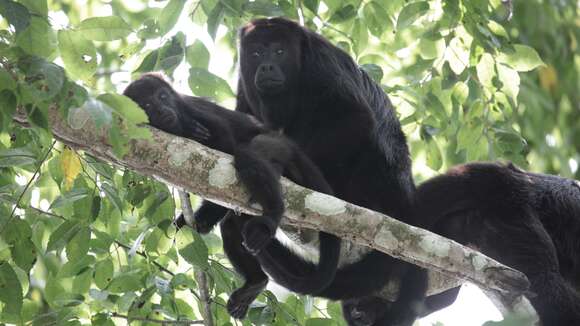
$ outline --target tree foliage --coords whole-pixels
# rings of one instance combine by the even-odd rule
[[[90,118],[98,125],[113,125],[109,138],[117,155],[122,157],[131,138],[148,138],[150,134],[138,125],[147,119],[136,105],[118,93],[132,77],[147,71],[162,71],[189,92],[232,106],[235,87],[236,29],[253,17],[282,15],[302,22],[351,54],[390,93],[411,145],[418,180],[458,163],[476,160],[509,159],[527,168],[579,178],[580,140],[580,93],[579,6],[575,0],[515,1],[511,20],[509,3],[498,0],[439,0],[417,1],[389,0],[184,0],[146,1],[0,0],[0,288],[0,322],[21,324],[112,325],[120,319],[135,319],[135,323],[150,324],[155,320],[202,320],[202,304],[193,269],[207,273],[215,325],[232,325],[223,304],[239,280],[224,257],[219,236],[214,233],[202,237],[188,229],[176,231],[170,221],[176,210],[177,193],[166,185],[96,159],[54,141],[47,120],[48,107],[56,105],[72,127],[81,128]],[[241,324],[341,325],[339,305],[292,294],[283,300],[266,291]],[[14,123],[12,117],[18,108],[27,111],[30,129]]]

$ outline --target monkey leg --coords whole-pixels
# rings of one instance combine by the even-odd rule
[[[244,318],[248,310],[249,306],[263,290],[266,286],[268,282],[268,277],[262,270],[258,262],[253,255],[251,255],[243,245],[242,233],[242,228],[249,216],[244,215],[240,216],[233,214],[229,214],[220,224],[223,241],[224,251],[237,272],[241,274],[245,282],[242,287],[236,290],[231,294],[227,304],[227,309],[229,314],[236,319],[240,319]]]

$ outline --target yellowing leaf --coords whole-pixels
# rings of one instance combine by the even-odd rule
[[[61,162],[65,180],[65,190],[69,190],[71,188],[72,184],[77,176],[81,170],[81,163],[79,158],[75,152],[70,149],[71,148],[66,147],[63,152]]]
[[[542,88],[549,92],[554,91],[557,86],[558,82],[558,79],[557,72],[553,66],[551,65],[546,66],[548,67],[544,67],[540,68],[539,73],[539,77],[540,83]]]

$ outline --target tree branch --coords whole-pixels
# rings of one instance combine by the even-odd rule
[[[369,247],[386,253],[392,256],[418,265],[441,274],[447,278],[469,281],[482,288],[502,296],[520,297],[530,284],[524,274],[501,264],[476,251],[428,231],[411,226],[384,215],[330,196],[301,187],[283,178],[282,185],[286,200],[285,225],[297,228],[300,232],[304,229],[329,232],[355,244]],[[54,137],[72,147],[83,150],[98,158],[126,167],[147,176],[151,176],[203,197],[226,207],[250,214],[257,214],[259,210],[248,205],[248,196],[236,177],[231,156],[210,149],[190,140],[174,136],[152,128],[153,140],[130,140],[128,153],[122,159],[115,156],[110,145],[108,126],[96,127],[91,117],[81,126],[70,127],[57,108],[53,107],[49,111],[49,120]],[[458,283],[446,281],[430,283],[430,293],[437,293]],[[26,124],[26,117],[18,114],[14,119],[21,124]],[[349,250],[350,246],[346,245],[343,250]]]

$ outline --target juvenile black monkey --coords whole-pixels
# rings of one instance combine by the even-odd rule
[[[253,115],[270,129],[277,130],[296,143],[320,169],[336,196],[348,201],[386,214],[412,224],[410,211],[414,190],[409,153],[405,138],[388,97],[377,83],[358,67],[349,55],[317,34],[283,18],[257,19],[240,29],[240,72],[236,110]],[[362,250],[363,254],[347,262],[342,261],[332,283],[321,291],[319,285],[310,281],[308,277],[317,266],[277,244],[269,242],[274,236],[270,229],[256,225],[252,238],[230,246],[240,257],[250,252],[255,253],[256,260],[247,260],[246,270],[241,271],[249,284],[263,284],[253,273],[260,265],[275,281],[294,291],[339,300],[366,296],[380,289],[392,278],[402,278],[401,295],[393,306],[390,323],[398,325],[411,325],[414,319],[411,307],[421,302],[426,290],[426,272],[412,265],[395,259],[378,251]],[[212,215],[205,211],[205,204],[196,216],[198,223],[211,227],[226,211],[212,205]],[[252,293],[247,293],[243,301],[230,298],[229,307],[240,309],[248,303]],[[324,257],[329,254],[321,249],[320,256]]]
[[[531,284],[529,300],[538,313],[543,326],[580,325],[580,185],[578,181],[550,175],[526,172],[511,164],[487,163],[473,163],[454,167],[445,174],[431,179],[420,185],[417,191],[415,215],[420,216],[430,216],[428,228],[460,243],[475,246],[483,253],[526,274]],[[380,305],[378,298],[352,301],[344,310],[345,318],[360,321],[367,325],[379,324],[383,313],[388,313],[388,305]],[[436,310],[454,302],[458,292],[457,288],[432,301]]]
[[[134,100],[147,114],[152,126],[173,134],[195,140],[207,146],[233,155],[235,168],[242,182],[247,188],[253,199],[262,206],[264,216],[258,219],[273,219],[266,224],[260,221],[260,226],[264,225],[268,228],[276,229],[285,208],[279,182],[280,175],[284,174],[293,181],[306,187],[332,195],[332,190],[319,170],[303,152],[290,140],[278,133],[267,130],[257,120],[246,114],[228,110],[206,100],[177,93],[166,81],[154,74],[146,74],[127,87],[123,94]],[[234,317],[242,317],[246,312],[248,306],[263,289],[268,279],[257,264],[252,264],[256,259],[247,251],[240,252],[236,251],[246,229],[258,218],[242,214],[241,216],[231,214],[221,225],[224,250],[231,262],[237,270],[246,271],[250,268],[254,268],[246,280],[247,284],[230,296],[237,302],[245,302],[244,306],[234,306],[243,310],[228,309]],[[303,276],[323,289],[331,282],[336,271],[340,247],[333,241],[340,242],[337,237],[324,234],[320,236],[320,248],[328,253],[319,259],[319,269]],[[212,216],[213,210],[223,208],[206,202],[197,214]],[[202,231],[210,231],[202,224],[196,227]],[[283,246],[275,239],[269,245]],[[258,276],[260,283],[250,282]]]

